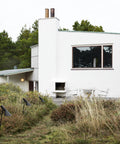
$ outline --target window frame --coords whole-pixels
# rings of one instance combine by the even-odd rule
[[[71,45],[72,47],[72,70],[113,70],[113,43],[105,43],[101,44],[92,44],[78,45]],[[75,69],[73,62],[73,51],[74,47],[91,47],[92,46],[101,46],[101,67],[99,68],[90,67],[88,68],[84,67],[86,68],[80,68],[82,67],[77,68],[77,66]],[[112,46],[112,67],[107,67],[109,68],[103,67],[104,61],[104,53],[103,55],[104,46]]]

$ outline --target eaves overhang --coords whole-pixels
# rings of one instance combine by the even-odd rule
[[[33,72],[34,69],[32,68],[26,68],[24,69],[16,69],[6,70],[0,71],[0,76],[7,76],[19,74],[30,72]]]

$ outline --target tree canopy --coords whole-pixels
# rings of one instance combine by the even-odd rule
[[[31,58],[31,51],[30,46],[37,44],[38,44],[38,21],[35,21],[33,25],[32,26],[32,31],[31,28],[27,29],[26,25],[22,28],[21,32],[16,42],[16,54],[19,55],[19,64],[16,66],[19,68],[25,68],[30,67],[31,63],[30,64]]]
[[[73,29],[73,30],[78,31],[89,31],[100,32],[104,32],[103,27],[101,26],[95,26],[91,24],[88,20],[82,20],[80,24],[78,21],[75,21],[73,27],[72,25]]]
[[[34,45],[38,43],[38,22],[37,20],[33,23],[32,28],[27,28],[26,24],[23,28],[22,28],[19,36],[18,37],[16,42],[13,42],[11,38],[9,37],[7,32],[5,31],[1,32],[0,35],[0,70],[11,69],[15,68],[13,67],[21,68],[25,68],[30,67],[31,63],[30,64],[31,58],[31,51],[30,46]]]
[[[0,33],[0,70],[10,69],[14,67],[14,65],[18,64],[17,63],[17,59],[15,53],[16,48],[14,42],[13,43],[10,37],[9,37],[7,32],[4,30],[4,31]]]

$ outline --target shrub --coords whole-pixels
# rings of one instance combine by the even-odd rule
[[[75,106],[76,105],[72,104],[68,103],[70,104],[65,104],[60,106],[60,107],[53,111],[51,115],[51,119],[56,122],[58,121],[59,122],[64,122],[71,121],[75,120]]]
[[[51,99],[49,99],[46,95],[45,97],[41,95],[37,92],[29,92],[25,93],[23,92],[17,87],[11,84],[1,84],[0,87],[0,104],[5,106],[4,107],[13,115],[9,117],[5,117],[3,114],[2,127],[1,125],[0,135],[10,133],[15,133],[23,131],[30,128],[35,125],[40,121],[42,120],[45,115],[49,114],[51,110],[55,108],[56,107],[55,103],[54,105]],[[27,106],[25,105],[23,114],[23,106],[24,104],[22,99],[25,98],[30,102],[31,106]],[[40,101],[39,96],[39,95],[43,98],[45,102],[43,103]],[[0,111],[1,113],[1,108]]]
[[[52,99],[47,96],[43,96],[38,92],[27,92],[26,94],[26,98],[31,104],[42,105],[40,104],[45,104],[47,109],[48,109],[48,111],[55,109],[57,106],[53,103]],[[45,102],[41,102],[40,98],[39,100],[39,95],[43,100]]]
[[[115,100],[102,100],[101,102],[103,106],[105,109],[114,110],[117,108],[117,104]]]
[[[21,89],[17,86],[14,86],[11,82],[10,84],[6,83],[4,84],[0,84],[0,103],[3,102],[1,103],[5,103],[5,101],[8,101],[10,103],[16,103],[20,98],[23,93]]]
[[[25,96],[28,101],[32,104],[36,104],[37,105],[41,104],[41,100],[40,102],[39,97],[40,94],[36,91],[35,92],[29,91],[31,92],[26,92],[26,95]]]
[[[20,86],[16,86],[11,83],[7,84],[9,83],[2,83],[4,84],[0,84],[0,96],[4,94],[8,94],[10,92],[8,91],[19,93],[23,92],[22,91],[19,87]]]
[[[120,112],[120,107],[117,106],[119,105],[118,101],[110,100],[105,100],[105,101],[98,99],[95,98],[91,99],[83,98],[85,99],[81,99],[77,100],[80,101],[81,105],[82,106],[78,109],[76,109],[77,111],[75,112],[76,116],[75,114],[76,121],[75,126],[76,124],[76,130],[78,130],[80,132],[87,133],[85,134],[99,135],[104,132],[104,135],[110,134],[114,134],[115,132],[119,131],[120,126],[120,115],[119,110]]]
[[[54,137],[53,135],[53,140],[57,143],[66,143],[71,144],[69,143],[79,144],[77,143],[81,144],[102,143],[111,143],[115,144],[120,143],[119,139],[120,137],[120,100],[106,100],[95,98],[91,99],[87,98],[78,98],[73,104],[75,108],[75,112],[73,108],[73,110],[75,114],[74,116],[75,120],[76,121],[65,123],[60,124],[60,126],[57,125],[55,131],[56,132],[57,131],[56,135]],[[64,123],[66,119],[64,118],[62,113],[61,111],[65,112],[63,108],[62,110],[63,106],[66,108],[66,105],[63,105],[62,105],[52,113],[51,117],[53,121],[64,121]],[[62,134],[64,134],[63,136],[64,140],[62,142]]]

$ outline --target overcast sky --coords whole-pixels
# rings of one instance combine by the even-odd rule
[[[120,0],[0,0],[0,33],[1,31],[6,30],[11,38],[15,41],[16,41],[17,37],[18,37],[22,27],[26,24],[28,28],[31,27],[35,20],[40,19],[38,18],[43,18],[45,14],[45,8],[55,8],[55,16],[60,19],[60,24],[61,28],[67,28],[71,30],[72,30],[72,26],[77,19],[80,23],[82,19],[90,21],[91,24],[100,26],[101,25],[106,32],[115,32],[120,33]]]

